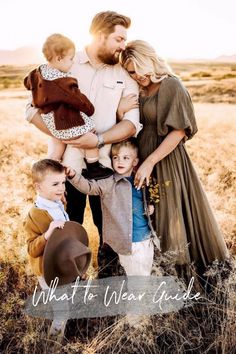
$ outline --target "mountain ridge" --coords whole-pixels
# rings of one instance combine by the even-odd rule
[[[31,64],[38,64],[44,61],[45,61],[42,54],[38,48],[34,47],[27,46],[25,47],[21,47],[14,50],[0,50],[0,65],[4,65],[23,66]]]

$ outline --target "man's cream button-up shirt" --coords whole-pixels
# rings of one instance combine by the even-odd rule
[[[111,65],[102,64],[99,68],[94,68],[90,62],[86,51],[78,52],[75,61],[75,63],[72,68],[72,73],[78,80],[80,89],[90,100],[94,104],[95,110],[93,117],[95,122],[96,129],[98,133],[102,133],[109,129],[116,124],[116,113],[121,97],[125,96],[131,93],[138,94],[138,85],[119,64]],[[125,114],[124,119],[130,120],[136,126],[136,133],[140,132],[139,115],[139,109],[133,109]]]

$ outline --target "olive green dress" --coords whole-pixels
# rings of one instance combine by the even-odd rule
[[[184,265],[194,261],[196,265],[205,267],[217,259],[221,261],[226,260],[229,256],[224,239],[217,225],[205,193],[182,141],[174,150],[154,167],[153,176],[158,182],[160,200],[155,209],[156,232],[161,239],[161,252],[172,251],[178,265]],[[179,79],[168,77],[162,81],[158,93],[150,96],[140,98],[141,121],[143,128],[138,137],[141,162],[153,152],[161,143],[169,132],[175,129],[184,129],[189,140],[197,132],[197,128],[191,98]]]

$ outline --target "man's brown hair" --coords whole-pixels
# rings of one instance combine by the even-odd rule
[[[32,177],[33,183],[40,183],[43,179],[46,174],[53,173],[61,173],[65,172],[65,167],[57,161],[50,159],[42,159],[33,164],[31,171],[32,173]]]
[[[103,12],[97,13],[93,19],[89,30],[91,35],[95,35],[99,32],[101,32],[107,35],[108,35],[113,32],[114,32],[114,28],[116,25],[120,25],[126,28],[127,30],[130,26],[131,24],[131,20],[129,17],[116,13],[118,12],[110,11],[105,11],[107,12]]]

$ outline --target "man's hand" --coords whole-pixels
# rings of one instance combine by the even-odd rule
[[[63,142],[66,144],[71,145],[76,148],[89,149],[91,149],[97,147],[98,141],[97,135],[91,132],[88,132],[79,138],[72,140],[64,140]]]
[[[59,228],[63,229],[64,227],[65,221],[52,221],[49,226],[48,230],[45,232],[44,237],[47,241],[48,240],[54,230],[54,229]]]
[[[42,119],[42,118],[38,112],[36,112],[32,118],[30,122],[36,126],[39,130],[46,134],[50,136],[52,136],[50,132],[45,124]],[[35,111],[35,108],[31,108],[34,109]]]

